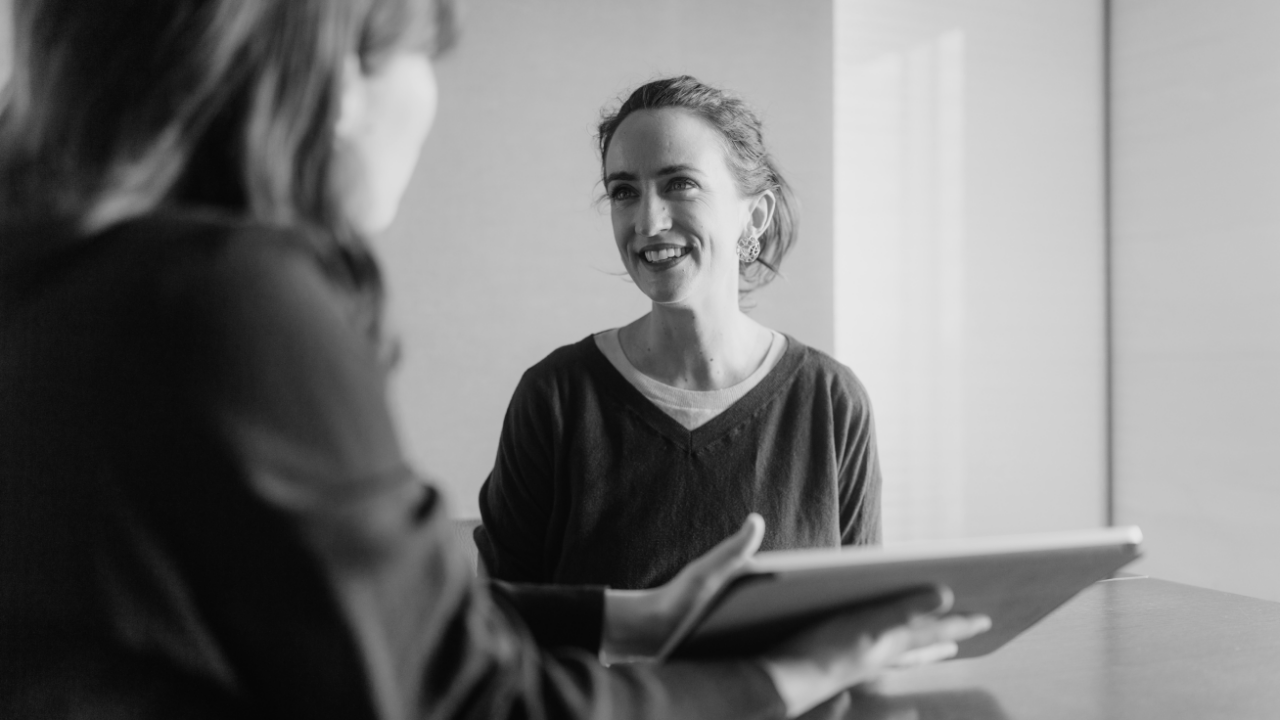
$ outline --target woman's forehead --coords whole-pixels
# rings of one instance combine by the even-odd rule
[[[724,156],[723,140],[718,132],[706,119],[694,112],[681,108],[661,108],[635,111],[622,121],[610,143],[605,164],[606,175],[618,172],[641,174],[656,174],[659,169],[680,165],[690,166],[708,173],[727,168]]]

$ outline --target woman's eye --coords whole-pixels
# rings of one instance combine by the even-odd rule
[[[629,186],[621,185],[611,190],[609,194],[610,201],[619,201],[629,199],[635,196],[635,190]]]
[[[683,191],[695,189],[698,186],[693,181],[687,178],[673,178],[668,185],[668,189],[671,191]]]

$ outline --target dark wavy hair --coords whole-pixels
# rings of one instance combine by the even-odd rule
[[[716,129],[724,141],[727,159],[741,192],[748,197],[772,190],[777,200],[772,222],[760,238],[761,252],[756,263],[740,266],[740,292],[745,294],[766,284],[780,274],[781,263],[798,238],[798,217],[795,196],[764,144],[761,120],[743,100],[727,92],[707,85],[688,75],[651,81],[633,91],[616,111],[603,113],[597,136],[603,175],[605,160],[611,140],[623,121],[633,112],[664,108],[682,108],[693,112],[705,119]]]
[[[449,0],[14,0],[14,50],[12,74],[0,108],[0,223],[51,223],[83,236],[130,217],[176,207],[209,209],[260,222],[306,228],[325,258],[356,288],[381,296],[380,274],[365,243],[342,215],[331,172],[334,161],[333,130],[340,107],[340,82],[345,58],[354,53],[368,70],[397,50],[416,46],[436,55],[451,46],[454,28]]]

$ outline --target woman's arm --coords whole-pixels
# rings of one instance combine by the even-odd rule
[[[385,717],[747,718],[781,717],[784,707],[761,665],[752,661],[605,669],[588,653],[542,651],[518,617],[497,604],[449,542],[443,505],[437,493],[419,481],[405,468],[384,397],[385,383],[373,346],[351,326],[352,307],[296,245],[265,232],[229,240],[207,267],[198,268],[174,298],[175,320],[190,337],[188,403],[202,413],[227,449],[231,483],[242,479],[267,512],[292,530],[322,575],[357,651],[362,677],[336,680],[366,683],[379,715]],[[231,648],[261,632],[285,637],[299,618],[283,612],[240,628],[237,617],[222,617],[217,630]],[[241,671],[262,671],[250,684],[272,685],[271,662],[236,656],[231,660]],[[257,560],[231,539],[219,546],[222,568]],[[287,588],[255,587],[264,601]],[[225,528],[207,528],[208,533],[235,533]]]
[[[552,568],[548,568],[548,548],[555,543],[550,536],[556,491],[554,448],[559,446],[557,434],[562,422],[557,412],[554,389],[531,369],[523,375],[513,395],[504,418],[493,468],[480,491],[478,501],[482,524],[477,528],[475,538],[481,561],[488,576],[499,580],[521,583],[548,583],[553,581]]]
[[[566,586],[518,584],[492,580],[488,584],[489,593],[520,617],[540,646],[552,648],[576,648],[593,653],[599,652],[610,613],[611,599],[607,590],[599,586]],[[613,625],[618,625],[619,608],[613,603]],[[624,618],[635,615],[623,609]]]
[[[881,543],[881,475],[876,442],[874,421],[869,395],[861,383],[848,368],[840,366],[831,386],[835,445],[838,455],[837,491],[839,495],[839,516],[842,545],[875,545]]]

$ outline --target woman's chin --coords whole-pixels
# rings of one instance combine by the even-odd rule
[[[351,223],[355,230],[366,238],[373,238],[386,232],[392,225],[396,216],[394,211],[385,211],[378,213],[368,213],[351,218]]]
[[[347,221],[353,229],[365,238],[372,238],[386,232],[391,226],[396,218],[399,207],[399,196],[394,202],[388,197],[370,197],[368,193],[354,193],[345,199],[342,209]]]
[[[675,308],[689,307],[692,294],[687,287],[678,286],[676,287],[641,287],[644,293],[655,306]]]
[[[682,305],[692,294],[692,279],[687,272],[682,272],[676,267],[656,271],[644,266],[631,268],[631,276],[637,287],[656,305]]]

